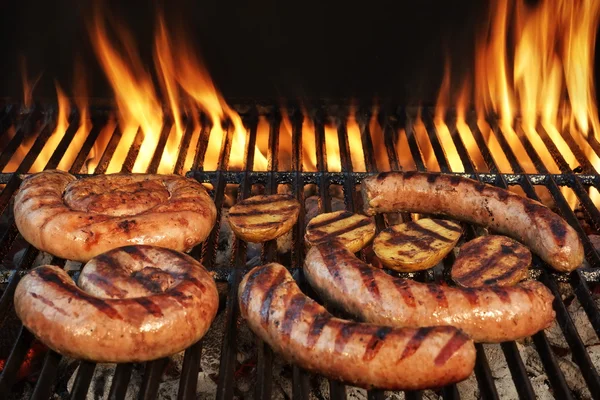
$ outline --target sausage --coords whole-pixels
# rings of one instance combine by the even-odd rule
[[[415,329],[402,329],[363,323],[352,322],[334,317],[316,302],[303,294],[286,268],[278,264],[273,263],[254,268],[243,279],[239,288],[238,297],[241,314],[255,333],[286,359],[310,371],[357,386],[369,388],[373,387],[397,390],[409,390],[443,386],[467,378],[473,370],[475,361],[475,350],[473,342],[461,331],[452,327],[430,327]]]
[[[358,259],[342,245],[336,242],[318,244],[307,253],[304,266],[305,276],[314,289],[334,304],[365,321],[392,326],[414,328],[437,325],[453,326],[462,330],[476,342],[498,342],[521,339],[548,327],[554,319],[553,296],[547,287],[536,281],[528,281],[512,287],[459,288],[433,284],[426,284],[390,276],[386,273],[370,266]]]
[[[362,183],[362,192],[365,212],[369,215],[386,212],[412,212],[444,215],[461,220],[485,226],[511,237],[526,245],[554,269],[564,272],[569,272],[577,268],[582,264],[584,257],[583,246],[575,230],[562,218],[540,203],[503,189],[458,176],[417,172],[389,172],[366,178]]]
[[[213,279],[200,263],[189,256],[170,249],[148,246],[126,246],[103,254],[90,261],[81,272],[79,283],[84,290],[76,286],[68,274],[57,266],[47,265],[34,269],[22,278],[16,289],[14,297],[15,310],[23,325],[50,348],[65,356],[97,362],[141,362],[168,356],[185,349],[204,336],[216,314],[218,306],[218,293]]]
[[[85,262],[97,255],[121,246],[140,244],[156,245],[180,251],[188,251],[207,237],[216,221],[216,206],[202,185],[194,180],[175,175],[126,174],[101,175],[79,179],[63,171],[51,170],[29,176],[22,182],[14,202],[14,215],[18,230],[27,241],[37,248],[64,259]]]

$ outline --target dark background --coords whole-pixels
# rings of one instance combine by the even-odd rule
[[[156,6],[166,8],[167,23],[187,28],[208,68],[216,85],[228,98],[325,97],[393,98],[408,103],[433,104],[442,78],[445,53],[453,55],[453,83],[458,85],[463,74],[470,73],[476,29],[487,14],[487,2],[478,0],[448,1],[431,0],[409,1],[362,1],[357,6],[345,1],[208,0],[136,1],[107,1],[104,7],[110,11],[112,19],[128,26],[133,32],[149,70],[154,70],[152,58],[153,35]],[[0,38],[2,57],[0,64],[0,97],[22,98],[22,89],[19,56],[25,57],[30,75],[44,72],[33,97],[54,98],[53,79],[57,79],[71,96],[74,59],[79,56],[84,62],[93,97],[112,97],[112,93],[96,60],[90,42],[86,25],[91,16],[92,5],[74,0],[43,1],[21,0],[0,4]]]

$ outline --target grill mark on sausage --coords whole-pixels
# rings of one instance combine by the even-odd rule
[[[38,227],[39,231],[43,231],[48,224],[50,222],[54,219],[61,215],[66,213],[70,213],[72,211],[67,209],[60,212],[57,212],[48,216],[44,219],[44,222]],[[62,206],[57,206],[57,208],[64,208],[64,206],[60,205]]]
[[[468,336],[461,331],[457,331],[453,336],[440,351],[436,358],[434,360],[435,365],[440,366],[444,365],[452,356],[454,354],[469,340]]]
[[[436,219],[432,219],[436,224],[441,226],[448,230],[455,232],[462,232],[462,227],[459,225],[455,223],[445,220]]]
[[[246,311],[249,304],[251,292],[255,285],[261,285],[269,276],[271,271],[267,268],[259,268],[252,271],[248,277],[243,291],[241,297],[241,304]]]
[[[415,298],[411,291],[409,283],[403,279],[399,278],[396,278],[392,280],[395,287],[400,294],[405,304],[413,309],[416,305]]]
[[[467,300],[471,306],[477,306],[479,303],[479,297],[478,292],[470,288],[464,288],[460,290],[463,295]]]
[[[403,360],[415,354],[423,342],[429,334],[434,328],[432,327],[427,327],[423,328],[417,329],[415,333],[411,338],[406,345],[404,350],[400,357],[399,361]]]
[[[387,336],[392,330],[392,328],[383,326],[385,327],[381,327],[375,331],[367,345],[363,357],[363,361],[370,361],[375,358],[378,353],[380,349],[383,345]]]
[[[328,218],[319,222],[309,222],[308,228],[311,229],[316,229],[333,223],[339,221],[346,219],[354,215],[353,213],[348,211],[344,211],[338,215]]]
[[[170,297],[176,301],[176,302],[182,306],[187,306],[187,301],[193,298],[193,296],[187,295],[184,293],[177,290],[170,290],[169,293]]]
[[[40,301],[46,305],[54,309],[61,314],[65,315],[66,316],[68,315],[66,311],[63,309],[57,306],[49,299],[43,296],[33,292],[31,292],[32,297]]]
[[[353,335],[356,327],[357,327],[358,323],[352,322],[346,322],[340,324],[339,330],[336,336],[334,347],[336,353],[343,353],[345,347]]]
[[[302,293],[296,293],[291,299],[287,306],[281,325],[281,334],[284,339],[289,340],[291,335],[294,324],[301,314],[307,301],[306,296]]]
[[[329,322],[332,318],[331,314],[327,312],[320,312],[322,313],[316,314],[310,326],[307,337],[307,348],[312,349],[315,345],[320,337],[324,328]]]
[[[66,292],[71,296],[86,302],[91,305],[111,319],[117,319],[121,320],[123,319],[119,312],[103,300],[92,296],[66,283],[51,270],[43,269],[39,269],[35,272],[42,280],[54,286],[59,290]]]
[[[94,285],[100,288],[110,297],[125,298],[128,293],[127,291],[117,287],[108,279],[96,273],[91,273],[87,274],[88,281],[89,280],[94,283]]]
[[[332,250],[328,248],[324,249],[324,246],[319,246],[318,249],[330,274],[344,292],[345,290],[345,284],[343,278],[341,274],[341,270],[338,264],[339,263],[338,256],[343,255],[343,251],[340,251],[340,248],[336,247]]]
[[[562,246],[564,245],[566,240],[567,230],[565,226],[565,222],[564,222],[557,218],[550,218],[546,215],[543,217],[550,222],[549,224],[552,232],[557,242]]]
[[[359,269],[362,279],[363,283],[369,292],[374,298],[375,300],[380,301],[381,299],[381,294],[374,275],[374,270],[370,268],[361,268]]]
[[[198,279],[194,277],[190,277],[190,276],[186,274],[186,278],[183,278],[193,284],[195,286],[203,293],[207,290],[206,286]]]
[[[435,284],[427,284],[426,286],[429,292],[433,295],[437,302],[439,307],[440,306],[447,309],[448,306],[448,300],[444,292],[444,288],[439,285]]]
[[[164,316],[160,307],[155,303],[148,298],[146,297],[141,297],[137,298],[131,299],[140,305],[149,313],[153,316],[159,318]]]
[[[276,290],[279,286],[285,279],[287,271],[282,269],[271,283],[265,295],[261,308],[260,313],[262,325],[266,327],[269,321],[271,304]]]
[[[439,175],[437,174],[428,174],[426,177],[428,183],[433,184],[438,179]]]
[[[504,288],[496,286],[490,286],[490,290],[494,292],[503,303],[510,304],[511,302],[510,296],[508,291]]]
[[[313,235],[316,237],[313,240],[313,242],[323,242],[333,237],[340,236],[344,234],[360,228],[371,224],[370,219],[366,218],[350,225],[336,231],[327,233],[319,230],[318,229],[313,231]]]
[[[419,224],[415,222],[409,222],[408,225],[409,225],[411,230],[412,229],[418,231],[426,235],[428,235],[440,241],[447,242],[453,242],[453,239],[449,238],[446,237],[436,232],[424,227]]]
[[[126,253],[132,258],[137,261],[141,261],[145,263],[152,264],[153,262],[139,246],[125,246],[120,249],[120,250]]]

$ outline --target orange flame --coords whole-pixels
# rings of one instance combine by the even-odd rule
[[[58,101],[58,112],[56,126],[54,130],[33,164],[29,170],[29,172],[35,172],[43,170],[53,153],[63,137],[69,124],[68,119],[70,112],[70,104],[68,98],[57,83],[55,83]]]
[[[597,27],[600,20],[600,2],[593,0],[542,0],[533,4],[524,0],[494,0],[491,4],[487,22],[477,36],[475,52],[474,103],[478,116],[478,125],[502,173],[513,172],[501,148],[496,135],[502,135],[509,145],[522,169],[528,173],[538,172],[523,145],[529,141],[547,170],[552,173],[561,172],[543,138],[545,134],[556,147],[572,170],[579,166],[576,158],[562,136],[565,131],[578,143],[596,169],[600,172],[600,160],[590,147],[585,138],[589,133],[600,137],[600,127],[594,89],[593,58]],[[457,128],[478,171],[483,165],[466,118],[471,81],[466,79],[457,104]],[[442,118],[450,102],[450,67],[447,63],[436,109],[436,128],[444,137],[447,129]],[[485,115],[496,114],[500,119],[500,132],[492,131],[485,121]],[[452,146],[441,140],[445,150]],[[570,195],[572,206],[576,198]]]
[[[123,165],[129,149],[133,142],[139,127],[144,136],[137,159],[133,168],[133,172],[145,172],[153,153],[153,147],[158,139],[163,125],[163,113],[161,104],[156,95],[149,72],[144,68],[131,35],[123,27],[115,27],[115,32],[123,49],[123,54],[119,54],[114,45],[110,42],[104,21],[105,17],[97,6],[95,16],[91,25],[90,30],[93,47],[101,64],[114,91],[120,118],[122,133],[121,139],[108,167],[107,172],[118,172]]]
[[[63,170],[67,170],[70,168],[78,154],[92,126],[89,114],[89,109],[86,84],[83,69],[80,63],[76,63],[74,77],[74,90],[77,96],[75,102],[80,116],[79,123],[79,127],[61,160],[58,166],[58,169]]]

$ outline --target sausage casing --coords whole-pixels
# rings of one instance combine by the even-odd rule
[[[452,327],[429,327],[417,329],[403,329],[348,321],[334,317],[316,302],[303,294],[286,268],[278,264],[270,264],[252,269],[240,283],[238,296],[241,313],[255,333],[288,360],[308,370],[361,387],[374,387],[399,390],[405,390],[438,387],[465,379],[473,370],[475,359],[474,343],[461,331]]]
[[[552,307],[553,297],[550,291],[542,284],[536,281],[528,281],[512,287],[461,288],[421,283],[406,279],[396,278],[361,261],[340,244],[333,242],[314,246],[307,254],[304,266],[305,275],[313,288],[334,304],[368,322],[400,327],[417,327],[441,325],[454,326],[461,329],[476,342],[499,342],[520,339],[531,335],[549,326],[556,316]]]
[[[67,273],[57,266],[46,265],[34,269],[22,278],[15,291],[14,300],[16,313],[27,328],[47,346],[65,356],[99,362],[135,362],[146,361],[168,356],[183,350],[197,341],[205,334],[216,314],[218,306],[218,294],[213,278],[201,265],[190,256],[168,249],[149,246],[126,246],[103,254],[91,260],[82,271],[79,283],[87,292],[77,287]]]
[[[559,271],[569,272],[577,268],[582,264],[584,256],[583,247],[576,231],[562,218],[540,203],[503,189],[458,176],[416,172],[389,172],[366,178],[362,183],[362,189],[365,211],[368,215],[386,212],[411,212],[446,215],[461,220],[485,226],[511,237],[526,245],[552,267]]]

